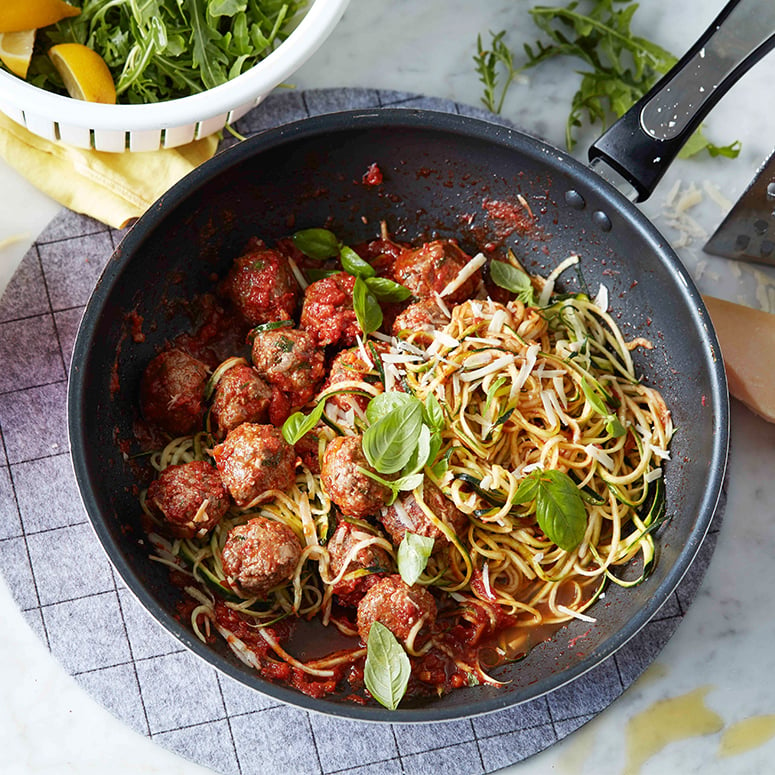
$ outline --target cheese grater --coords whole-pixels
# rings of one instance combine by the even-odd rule
[[[766,264],[775,266],[775,150],[769,158],[762,164],[751,183],[730,211],[704,247],[705,252],[732,259]]]

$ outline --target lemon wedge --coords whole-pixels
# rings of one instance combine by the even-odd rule
[[[80,14],[81,10],[61,0],[0,0],[0,32],[19,32],[31,29],[35,29],[53,24],[65,18],[76,16]]]
[[[22,31],[0,33],[0,61],[14,74],[23,79],[26,78],[33,50],[36,30],[31,29]]]
[[[87,46],[77,43],[64,43],[53,46],[48,53],[53,64],[61,76],[68,93],[73,98],[90,102],[116,104],[116,90],[110,70],[101,56]]]

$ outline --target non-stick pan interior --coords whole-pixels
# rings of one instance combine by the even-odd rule
[[[228,674],[277,698],[309,708],[354,718],[399,721],[447,719],[490,711],[533,698],[576,677],[615,651],[648,621],[677,585],[704,537],[720,491],[726,457],[728,410],[723,368],[714,335],[697,290],[668,246],[631,204],[567,156],[513,130],[458,116],[418,111],[386,110],[370,114],[347,113],[320,117],[259,135],[216,157],[177,185],[134,226],[109,262],[86,311],[73,356],[69,412],[72,453],[85,504],[100,539],[128,585],[156,618],[184,643]],[[139,520],[138,483],[131,445],[140,373],[162,344],[196,324],[177,301],[213,288],[213,274],[222,274],[252,235],[270,242],[299,228],[326,225],[350,244],[377,236],[381,220],[397,238],[412,241],[438,236],[457,237],[467,250],[483,249],[497,255],[512,247],[528,270],[545,274],[573,251],[581,256],[581,274],[566,271],[560,287],[596,293],[601,282],[608,287],[611,310],[627,337],[644,336],[654,348],[636,355],[639,372],[665,395],[677,429],[666,470],[668,522],[659,535],[660,559],[649,581],[631,590],[612,588],[593,611],[598,623],[573,622],[519,663],[501,669],[495,676],[510,683],[501,688],[474,687],[392,713],[380,707],[361,707],[335,697],[319,701],[261,680],[222,644],[204,646],[175,618],[178,596],[163,567],[150,561]],[[379,166],[384,182],[370,186],[363,178],[373,163]]]

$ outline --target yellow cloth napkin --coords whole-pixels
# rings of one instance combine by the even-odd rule
[[[112,153],[81,149],[49,141],[34,134],[0,112],[0,156],[39,189],[68,208],[90,216],[115,228],[122,228],[145,212],[153,202],[179,180],[215,153],[218,141],[217,136],[213,135],[177,148],[146,152]]]

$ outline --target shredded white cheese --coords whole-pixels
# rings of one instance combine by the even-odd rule
[[[559,604],[557,606],[558,610],[567,615],[585,622],[590,623],[595,623],[598,621],[595,618],[583,613],[575,611],[563,605]]]
[[[482,378],[505,367],[514,362],[514,355],[509,353],[497,358],[487,365],[472,371],[466,371],[459,376],[462,382],[471,382]]]
[[[486,263],[486,257],[480,252],[467,262],[459,271],[455,278],[446,285],[439,295],[442,298],[451,294],[459,288],[479,269]]]
[[[572,254],[560,263],[547,277],[539,298],[539,306],[546,306],[554,290],[554,286],[557,279],[565,270],[579,262],[579,256],[576,254]]]

